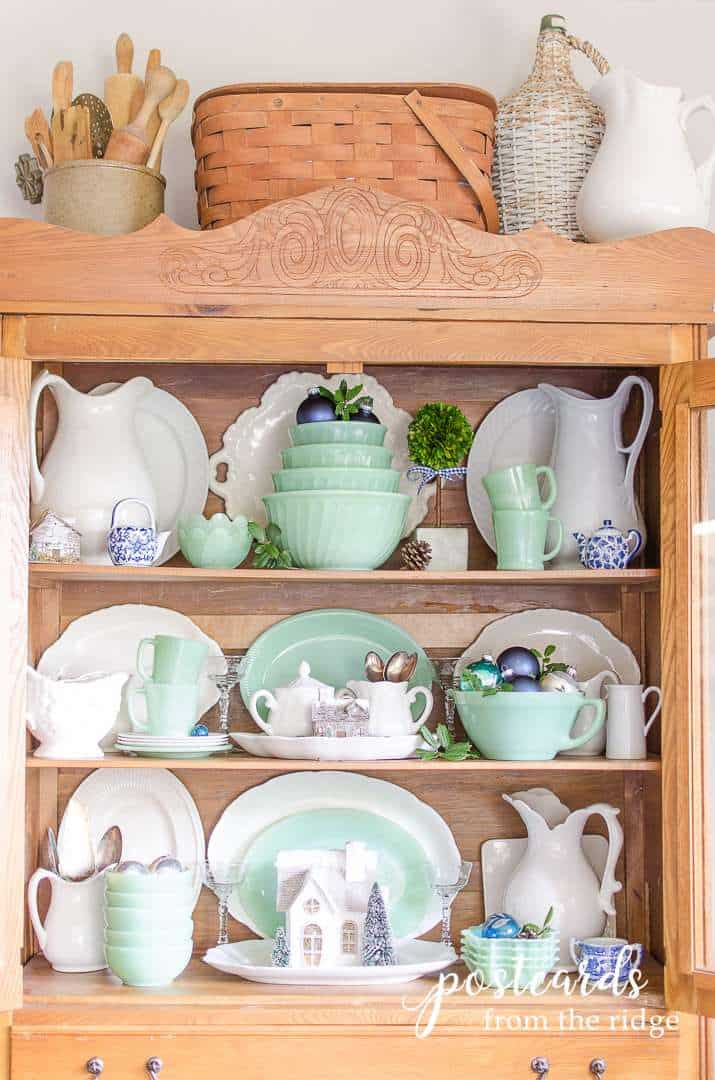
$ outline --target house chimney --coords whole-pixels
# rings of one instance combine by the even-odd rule
[[[367,849],[365,843],[358,841],[346,842],[345,849],[345,877],[346,883],[359,883],[365,880],[367,869]]]

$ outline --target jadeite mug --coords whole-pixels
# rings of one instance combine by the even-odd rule
[[[136,664],[137,670],[144,679],[162,684],[177,684],[186,685],[198,682],[208,651],[208,646],[204,641],[167,635],[156,635],[155,637],[142,639],[138,646]],[[145,651],[150,646],[153,650],[153,670],[148,670],[143,663]]]
[[[433,696],[430,689],[424,686],[416,686],[410,689],[408,683],[383,681],[371,682],[364,680],[349,680],[346,687],[369,705],[369,735],[387,736],[415,734],[426,721],[433,709]],[[424,700],[424,708],[415,720],[410,709],[420,695]]]
[[[137,732],[157,736],[188,736],[199,718],[199,686],[174,683],[164,684],[148,680],[142,685],[130,685],[127,695],[127,709],[132,729]],[[146,722],[138,717],[134,707],[135,697],[139,694],[146,696]]]
[[[507,467],[485,475],[482,482],[487,492],[493,510],[549,510],[554,503],[557,493],[557,485],[554,471],[548,466],[538,466],[531,464],[522,464]],[[548,496],[542,500],[538,478],[543,476],[548,478]]]
[[[625,760],[644,760],[647,756],[646,737],[653,723],[661,711],[661,691],[656,685],[645,688],[641,685],[612,685],[606,689],[608,711],[607,724],[606,757],[610,759]],[[657,699],[655,707],[646,722],[645,715],[645,703],[650,694],[655,694]]]
[[[563,537],[563,529],[560,520],[549,515],[547,510],[494,510],[493,515],[497,552],[497,570],[544,570],[544,563],[554,558],[559,552]],[[545,553],[547,531],[550,521],[555,524],[558,538],[552,549]]]
[[[571,938],[569,947],[570,955],[580,974],[588,976],[591,980],[596,981],[608,976],[611,982],[621,983],[627,980],[632,971],[640,968],[643,955],[643,946],[639,944],[630,944],[626,939],[601,937],[583,939]]]
[[[28,906],[33,927],[44,955],[54,969],[61,972],[86,972],[102,970],[107,967],[104,945],[103,907],[105,888],[105,874],[100,874],[83,881],[75,882],[63,879],[49,870],[40,868],[32,876],[28,884]],[[39,885],[45,879],[51,883],[52,894],[44,925],[40,918],[37,901]]]

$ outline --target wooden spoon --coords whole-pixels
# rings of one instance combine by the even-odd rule
[[[144,99],[144,89],[151,79],[152,74],[161,64],[161,52],[159,48],[154,48],[149,51],[147,59],[143,89],[141,100],[137,103],[137,109],[130,119],[134,120]],[[153,143],[160,125],[160,118],[158,109],[154,109],[146,124],[147,140],[151,145]]]
[[[52,77],[52,104],[53,108],[51,120],[52,152],[55,164],[72,159],[73,155],[71,143],[65,132],[64,115],[71,105],[73,80],[73,68],[71,62],[61,61],[55,65]]]
[[[37,107],[25,121],[25,134],[32,147],[35,156],[44,171],[53,166],[52,143],[49,125],[46,117],[42,109]]]
[[[183,79],[179,79],[172,94],[159,104],[158,110],[160,118],[160,126],[154,140],[147,164],[148,169],[153,169],[157,167],[168,129],[171,123],[175,121],[187,104],[190,90],[188,82]]]
[[[105,159],[145,165],[149,156],[151,146],[147,140],[146,125],[154,109],[166,98],[173,93],[176,83],[176,77],[170,69],[160,66],[151,73],[146,87],[144,100],[136,118],[123,129],[114,131],[109,141],[105,155]]]

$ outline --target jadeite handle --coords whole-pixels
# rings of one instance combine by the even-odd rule
[[[44,389],[50,386],[66,382],[61,376],[52,373],[45,369],[40,374],[33,382],[30,390],[29,407],[30,464],[30,480],[32,501],[37,504],[42,498],[45,491],[45,480],[39,468],[35,435],[39,400]]]
[[[45,928],[41,921],[37,904],[38,889],[41,882],[46,879],[54,883],[56,876],[53,872],[43,868],[39,868],[33,874],[28,883],[28,905],[31,921],[41,948],[44,952],[47,939]]]
[[[271,692],[266,689],[260,689],[254,693],[249,702],[249,713],[256,724],[269,735],[273,735],[274,733],[272,728],[268,722],[263,720],[257,709],[257,703],[264,697],[270,711],[277,707],[277,702]]]
[[[433,708],[433,696],[431,690],[423,686],[418,686],[411,689],[407,694],[405,699],[408,706],[412,705],[418,696],[423,696],[425,700],[425,706],[418,719],[412,721],[411,729],[413,734],[417,732],[426,721],[430,715]]]
[[[127,710],[132,730],[142,733],[147,733],[149,730],[149,723],[143,724],[137,717],[134,711],[134,698],[136,694],[146,694],[144,686],[131,685],[128,689],[126,698],[127,702]]]
[[[574,749],[584,744],[598,732],[602,728],[605,721],[605,702],[599,698],[584,698],[579,707],[577,716],[585,706],[594,706],[596,712],[590,728],[583,734],[575,738],[570,738],[562,749]]]
[[[539,466],[536,470],[537,481],[542,476],[547,476],[549,483],[549,492],[545,500],[541,504],[542,509],[547,510],[551,508],[556,500],[557,492],[557,484],[555,474],[552,468],[548,466]]]
[[[552,550],[543,555],[543,561],[545,562],[549,561],[557,555],[561,548],[563,539],[563,525],[560,519],[553,516],[549,516],[548,521],[553,523],[557,526],[558,538]]]

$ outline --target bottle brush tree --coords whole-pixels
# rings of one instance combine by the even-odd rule
[[[367,966],[390,966],[398,964],[394,949],[391,929],[383,896],[376,881],[371,888],[363,931],[362,950],[362,965]]]

